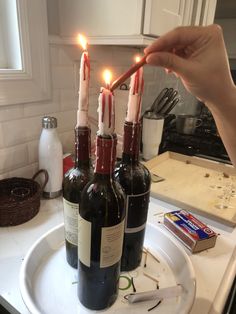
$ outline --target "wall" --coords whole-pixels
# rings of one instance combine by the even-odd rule
[[[38,141],[41,130],[41,118],[45,115],[52,115],[58,118],[58,130],[63,146],[64,152],[73,152],[73,145],[74,135],[73,130],[76,120],[77,97],[79,60],[81,52],[79,48],[74,46],[54,45],[50,44],[50,58],[53,94],[52,100],[45,102],[14,105],[0,108],[0,179],[15,176],[31,177],[35,173],[38,168]],[[115,77],[125,71],[129,65],[133,62],[133,56],[141,50],[135,48],[104,46],[98,46],[96,47],[90,47],[91,65],[90,106],[89,114],[91,118],[91,122],[93,137],[96,131],[97,103],[99,89],[102,83],[101,72],[108,65],[112,70]],[[181,94],[182,106],[178,107],[177,110],[192,110],[196,101],[193,97],[186,92],[182,84],[175,78],[173,74],[167,75],[164,70],[147,66],[144,71],[145,87],[143,101],[143,108],[150,106],[158,94],[165,86],[170,87],[179,88]]]

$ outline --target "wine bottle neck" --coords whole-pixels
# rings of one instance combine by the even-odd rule
[[[96,181],[107,182],[111,182],[111,180],[114,180],[114,172],[107,174],[103,174],[95,172],[94,175],[94,177]]]
[[[125,122],[124,127],[124,139],[123,148],[122,161],[128,163],[138,163],[139,161],[139,149],[140,145],[141,129],[141,124],[139,123]]]
[[[76,168],[81,167],[88,167],[90,164],[91,141],[91,130],[87,127],[76,127],[75,130],[75,166]]]
[[[95,170],[95,174],[106,175],[104,176],[108,175],[108,177],[112,175],[114,171],[115,162],[116,158],[116,152],[117,138],[115,134],[113,134],[113,135],[109,137],[105,136],[99,136],[99,134],[96,138],[96,151]]]

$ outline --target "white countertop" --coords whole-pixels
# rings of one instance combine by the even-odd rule
[[[221,313],[223,306],[236,272],[236,229],[228,227],[208,219],[197,216],[220,234],[217,239],[216,246],[213,248],[193,255],[186,249],[185,249],[191,260],[195,271],[197,288],[196,291],[196,298],[192,309],[191,314]],[[41,200],[41,207],[39,213],[30,221],[21,225],[13,227],[0,228],[0,295],[4,298],[22,314],[29,314],[29,313],[21,298],[19,287],[19,273],[22,261],[25,255],[33,243],[46,232],[63,221],[62,202],[61,197],[53,200]],[[162,213],[176,209],[176,207],[152,198],[151,199],[148,220],[152,223],[157,224],[162,221]],[[173,236],[173,240],[180,243]]]

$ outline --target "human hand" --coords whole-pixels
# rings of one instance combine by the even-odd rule
[[[152,44],[143,51],[147,55],[146,62],[150,64],[164,67],[169,71],[173,72],[180,77],[186,89],[202,101],[206,103],[212,109],[219,106],[226,101],[225,96],[235,87],[230,74],[229,65],[222,32],[220,26],[216,25],[212,25],[204,27],[179,27],[167,33],[160,37]]]

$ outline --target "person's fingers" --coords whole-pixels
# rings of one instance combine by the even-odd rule
[[[203,32],[207,34],[206,28],[194,26],[192,27],[178,27],[171,31],[165,34],[160,37],[152,44],[143,50],[146,55],[152,52],[157,51],[168,51],[171,49],[178,47],[184,47],[187,45],[191,44],[196,40],[197,40],[202,36]]]
[[[151,53],[147,56],[146,60],[148,64],[159,66],[161,66],[169,70],[170,71],[176,72],[178,74],[183,75],[187,72],[189,71],[190,66],[189,61],[182,58],[172,53],[166,52],[154,52],[156,53]]]

